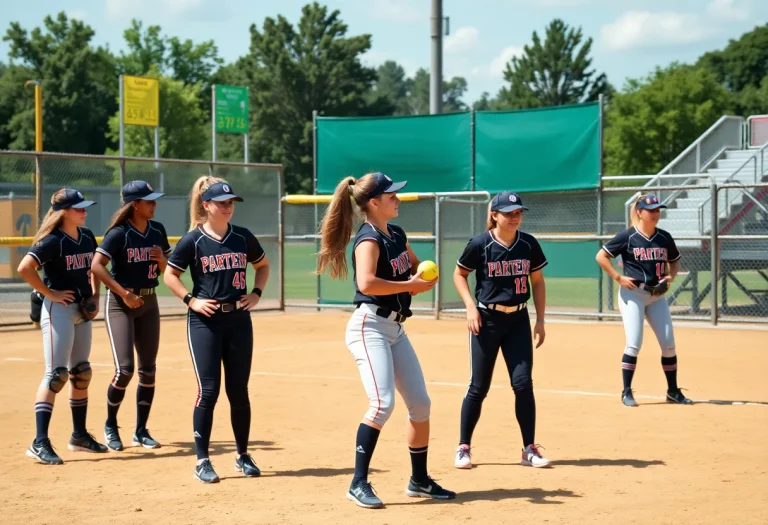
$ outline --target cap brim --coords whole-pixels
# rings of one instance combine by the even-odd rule
[[[663,208],[667,208],[667,205],[659,203],[657,204],[647,205],[643,205],[640,209],[654,210],[657,209]]]
[[[223,194],[225,195],[221,195],[214,197],[213,196],[210,200],[219,202],[229,200],[233,200],[239,202],[243,202],[242,198],[236,195],[232,194]]]
[[[492,211],[507,212],[509,212],[521,209],[526,210],[528,210],[528,208],[524,206],[517,204],[512,204],[514,205],[509,205]]]
[[[97,203],[94,201],[86,201],[88,200],[75,204],[71,205],[70,208],[79,209],[86,208],[95,204]]]
[[[407,181],[404,181],[400,182],[393,182],[388,189],[383,192],[384,193],[393,193],[398,191],[405,187],[407,185]]]
[[[146,196],[141,197],[135,200],[142,200],[153,201],[165,195],[164,193],[155,192],[150,194]]]

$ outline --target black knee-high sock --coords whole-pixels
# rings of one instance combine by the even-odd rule
[[[632,381],[633,377],[636,367],[637,360],[637,356],[631,356],[625,353],[622,358],[622,368],[623,386],[625,391],[631,388]]]
[[[193,421],[194,437],[197,455],[198,460],[209,457],[209,446],[213,420],[214,409],[196,406],[193,412]]]
[[[231,407],[231,422],[236,443],[237,453],[241,455],[247,453],[251,418],[251,411],[250,404],[246,406],[236,407]]]
[[[418,483],[427,481],[428,477],[427,468],[428,446],[414,448],[409,446],[411,463],[412,465],[412,479]]]
[[[462,405],[460,423],[460,445],[470,445],[473,433],[480,418],[482,406],[482,399],[476,399],[467,395],[464,399]]]
[[[81,436],[84,436],[87,432],[86,425],[86,421],[88,398],[82,399],[70,399],[70,405],[72,413],[72,417],[74,434]]]
[[[661,357],[661,363],[667,380],[668,386],[668,390],[673,391],[678,389],[677,382],[677,355],[670,357]]]
[[[522,436],[524,447],[535,443],[535,428],[536,416],[535,399],[532,386],[515,392],[515,405],[516,417],[519,424]]]
[[[140,384],[137,388],[136,400],[137,404],[137,418],[136,429],[137,431],[145,429],[150,412],[156,387],[152,386],[144,386]]]
[[[108,388],[107,397],[107,416],[106,425],[114,427],[117,427],[117,415],[122,401],[125,395],[125,389],[116,387],[111,383]]]
[[[354,476],[352,482],[354,484],[359,481],[366,481],[368,476],[369,466],[380,434],[380,430],[365,424],[361,423],[358,428],[356,440],[355,469]]]
[[[36,433],[35,441],[39,442],[48,437],[48,430],[52,414],[53,404],[45,402],[37,402],[35,405]]]

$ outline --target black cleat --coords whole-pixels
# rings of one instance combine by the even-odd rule
[[[147,429],[142,429],[136,431],[133,436],[132,442],[133,446],[141,446],[145,448],[151,449],[160,448],[161,444],[157,441],[152,438]]]
[[[196,466],[194,476],[195,478],[204,483],[217,483],[220,481],[218,476],[214,470],[210,461],[207,457],[203,462]]]
[[[105,425],[104,434],[105,440],[108,448],[114,451],[122,451],[124,448],[119,434],[118,427],[114,426]]]
[[[243,454],[238,457],[235,462],[234,469],[237,472],[242,472],[244,476],[249,477],[258,477],[261,473],[259,469],[255,464],[252,458],[249,454]]]
[[[347,498],[355,502],[359,506],[365,508],[383,508],[384,506],[383,502],[376,495],[371,485],[366,479],[353,484],[347,493]]]
[[[108,450],[107,446],[98,443],[90,433],[86,433],[83,437],[72,433],[68,447],[69,451],[80,451],[92,453],[106,453]]]
[[[633,393],[631,389],[623,390],[622,397],[622,401],[625,406],[632,407],[637,407],[638,405],[634,398]]]
[[[34,459],[38,462],[45,465],[59,465],[63,464],[63,460],[57,455],[53,448],[49,438],[46,438],[41,441],[33,441],[33,442],[26,452],[27,456]]]
[[[429,476],[425,482],[417,483],[410,477],[409,482],[406,492],[406,495],[413,497],[418,497],[444,500],[453,499],[456,497],[456,493],[443,488],[432,479]]]
[[[685,396],[679,388],[675,390],[668,390],[666,395],[666,399],[667,403],[671,403],[687,405],[692,405],[693,401]]]

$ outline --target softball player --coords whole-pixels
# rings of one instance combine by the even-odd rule
[[[408,409],[409,419],[406,429],[412,467],[412,472],[406,491],[407,496],[440,499],[453,499],[456,494],[441,487],[427,474],[427,452],[429,440],[430,402],[420,364],[402,325],[412,314],[410,309],[411,295],[431,290],[437,281],[424,281],[414,271],[419,262],[408,243],[404,229],[387,222],[398,216],[399,201],[396,194],[407,182],[396,183],[383,173],[372,173],[357,180],[353,177],[346,177],[337,187],[322,223],[322,245],[318,260],[318,273],[322,274],[329,267],[332,278],[345,278],[347,273],[346,248],[352,232],[354,212],[351,200],[364,212],[366,220],[355,236],[352,258],[355,286],[354,303],[358,306],[347,325],[346,343],[357,364],[369,402],[369,408],[357,430],[354,476],[346,496],[361,507],[378,508],[384,506],[368,481],[369,466],[381,429],[393,412],[395,387],[400,392]]]
[[[105,306],[105,320],[115,365],[115,375],[107,390],[107,405],[108,413],[104,431],[105,439],[109,448],[116,451],[124,450],[118,430],[117,414],[125,394],[125,390],[134,374],[134,345],[138,362],[139,383],[136,394],[137,412],[136,428],[132,440],[133,445],[156,449],[161,445],[152,438],[146,427],[155,391],[155,374],[160,332],[160,319],[156,293],[159,275],[166,268],[166,256],[171,251],[165,229],[161,223],[153,221],[157,199],[165,194],[155,192],[145,181],[132,181],[122,188],[122,207],[116,212],[94,257],[92,270],[107,287]],[[111,274],[105,267],[112,261]]]
[[[462,405],[460,424],[460,439],[454,463],[456,468],[471,469],[471,439],[480,417],[482,404],[490,388],[493,373],[500,346],[515,395],[515,414],[521,430],[523,447],[521,463],[526,466],[547,467],[551,462],[541,455],[535,441],[536,410],[532,379],[533,355],[533,342],[527,305],[532,295],[536,309],[536,321],[534,332],[538,338],[536,349],[543,344],[545,337],[544,323],[546,291],[542,269],[547,265],[546,257],[534,236],[519,230],[525,208],[518,193],[502,192],[495,196],[489,206],[487,231],[471,239],[458,260],[454,275],[454,284],[467,309],[467,323],[470,334],[470,383]],[[467,278],[472,271],[476,271],[475,302],[470,291]]]
[[[198,391],[193,416],[193,426],[198,460],[194,476],[203,483],[216,483],[219,479],[209,459],[209,445],[214,409],[220,390],[222,361],[224,368],[227,395],[231,406],[231,420],[237,447],[235,470],[249,477],[260,476],[260,471],[247,451],[251,416],[248,387],[251,368],[253,339],[252,324],[249,312],[258,304],[269,273],[269,266],[265,253],[257,239],[248,229],[230,224],[235,201],[243,202],[223,179],[205,176],[197,180],[190,195],[191,211],[191,230],[182,237],[169,259],[164,278],[166,285],[189,306],[187,336],[198,385]],[[254,288],[248,294],[246,274],[248,263],[256,269]],[[190,294],[179,277],[189,266],[194,288]]]
[[[680,269],[680,254],[671,234],[657,227],[661,208],[666,208],[654,194],[640,195],[632,206],[630,214],[632,226],[619,233],[599,250],[596,259],[601,268],[619,284],[619,305],[623,320],[626,337],[626,344],[622,360],[623,391],[622,396],[623,405],[637,407],[631,386],[643,337],[643,322],[645,318],[654,332],[661,349],[661,363],[668,385],[666,402],[688,405],[694,403],[684,396],[677,384],[677,358],[670,309],[664,294]],[[612,265],[610,259],[621,255],[625,274],[621,276]]]
[[[92,375],[89,359],[93,324],[87,321],[95,317],[97,310],[86,320],[80,310],[80,301],[99,295],[99,278],[90,274],[91,263],[97,243],[91,231],[84,227],[87,214],[86,208],[95,203],[84,199],[79,191],[72,189],[61,189],[52,196],[51,205],[33,241],[33,245],[18,267],[19,274],[36,290],[44,296],[41,318],[45,364],[45,374],[37,392],[35,410],[37,436],[25,454],[43,464],[56,465],[64,463],[53,449],[48,433],[55,397],[70,380],[70,404],[74,430],[68,445],[69,450],[102,453],[108,448],[98,443],[86,429],[88,388]],[[36,270],[41,267],[45,277],[41,280]]]

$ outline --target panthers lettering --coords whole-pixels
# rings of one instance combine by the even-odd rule
[[[511,306],[527,302],[530,298],[530,288],[528,280],[531,273],[540,270],[547,265],[547,260],[537,240],[530,233],[518,232],[517,237],[509,247],[498,241],[489,230],[471,239],[457,262],[459,267],[469,271],[477,270],[475,295],[479,302],[485,304],[496,304]]]
[[[150,220],[147,224],[146,231],[142,232],[136,229],[127,221],[112,228],[107,232],[97,251],[110,259],[111,263],[111,275],[121,286],[131,289],[153,288],[158,286],[158,263],[152,259],[151,249],[156,246],[160,248],[167,257],[171,251],[165,228],[161,223]]]
[[[66,268],[68,271],[73,270],[86,269],[90,269],[93,256],[93,253],[83,253],[85,254],[65,255]]]
[[[644,283],[651,286],[655,285],[667,275],[667,263],[676,261],[680,259],[680,254],[671,235],[664,230],[657,228],[653,236],[648,238],[633,227],[631,227],[619,233],[602,247],[611,257],[622,257],[624,269],[624,274],[638,283]]]
[[[379,248],[379,254],[376,267],[376,277],[392,281],[408,281],[413,271],[411,258],[408,251],[406,234],[398,225],[388,224],[386,233],[369,223],[365,223],[359,228],[354,241],[352,263],[355,274],[354,282],[356,290],[354,300],[355,304],[370,303],[402,314],[408,317],[412,315],[410,308],[411,302],[411,295],[407,292],[379,296],[362,294],[357,285],[354,249],[362,242],[375,242]]]
[[[221,302],[235,302],[248,292],[246,271],[249,264],[257,263],[265,257],[265,253],[256,237],[246,228],[231,225],[221,241],[210,236],[200,227],[189,232],[182,237],[168,261],[169,265],[181,271],[185,271],[189,267],[193,277],[194,286],[192,292],[193,297],[204,299],[211,299]]]
[[[91,262],[97,245],[95,237],[88,228],[80,227],[78,238],[71,237],[58,228],[45,237],[31,248],[29,253],[43,269],[44,282],[50,289],[59,291],[70,290],[75,291],[75,302],[92,295],[90,275]]]

